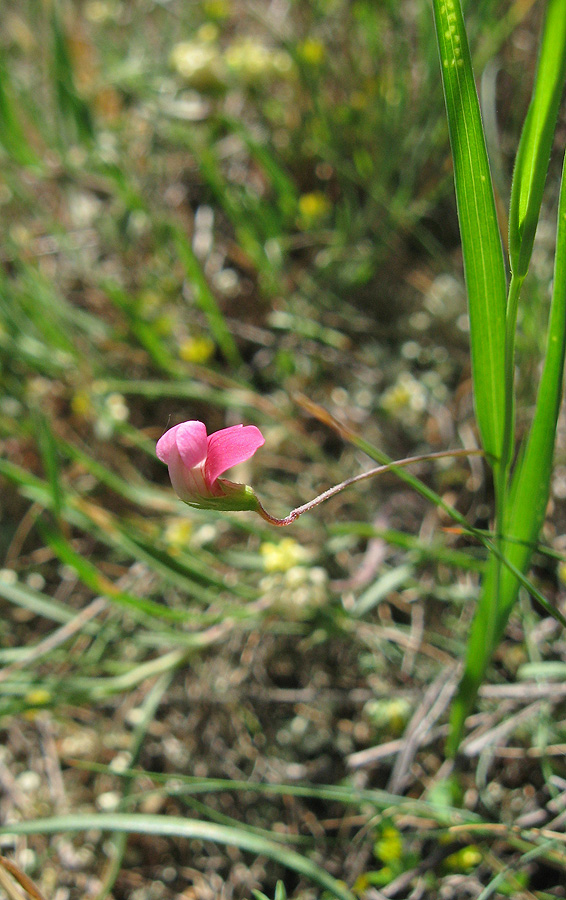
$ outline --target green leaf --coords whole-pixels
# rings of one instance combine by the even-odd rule
[[[521,136],[512,183],[509,225],[509,250],[512,272],[519,277],[525,276],[529,266],[551,151],[558,112],[566,75],[566,11],[564,0],[549,0],[541,45],[534,91]]]
[[[499,558],[492,556],[483,585],[468,644],[465,670],[452,711],[452,729],[449,745],[450,753],[456,751],[467,715],[471,709],[495,647],[502,635],[522,583],[517,574],[527,572],[543,524],[549,495],[555,437],[562,396],[563,373],[566,345],[566,159],[560,193],[554,279],[545,359],[537,396],[534,419],[514,473],[503,525],[504,537],[502,548],[507,564],[498,571]],[[497,601],[497,613],[492,643],[486,639],[492,608]]]
[[[504,421],[504,362],[506,279],[503,255],[487,153],[465,28],[459,0],[434,0],[434,11],[454,168],[455,184],[469,303],[470,333],[476,414],[484,448],[495,460],[501,456]]]
[[[93,814],[61,816],[16,823],[1,829],[0,833],[23,834],[54,834],[62,832],[76,832],[94,829],[106,831],[167,836],[214,842],[266,857],[306,877],[327,891],[338,900],[354,900],[354,896],[347,887],[306,857],[273,841],[247,831],[203,821],[171,816],[132,814]]]
[[[520,571],[526,571],[544,521],[549,495],[556,430],[562,398],[563,374],[566,349],[566,161],[565,157],[560,191],[554,277],[545,359],[537,395],[534,418],[513,477],[503,532],[513,542],[505,545],[505,555]],[[513,602],[512,597],[516,590],[516,579],[506,570],[502,583],[499,631],[503,631]]]

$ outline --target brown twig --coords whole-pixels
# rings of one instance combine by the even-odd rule
[[[350,478],[326,490],[316,497],[301,506],[294,509],[286,516],[282,518],[275,517],[266,511],[259,501],[257,510],[264,520],[270,524],[279,527],[284,527],[293,523],[302,515],[349,487],[384,472],[406,467],[414,464],[431,460],[456,457],[465,457],[476,455],[484,455],[484,451],[476,449],[458,449],[460,450],[443,451],[410,457],[375,467],[365,472]]]

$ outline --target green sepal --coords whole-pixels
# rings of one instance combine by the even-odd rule
[[[193,508],[223,511],[251,511],[258,512],[260,507],[259,501],[254,491],[249,485],[239,484],[221,478],[214,484],[221,487],[223,493],[218,496],[203,496],[190,501],[183,501]]]

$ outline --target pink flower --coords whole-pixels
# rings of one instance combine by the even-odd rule
[[[233,466],[250,458],[264,443],[264,438],[257,427],[238,425],[224,429],[207,436],[206,426],[201,422],[194,420],[181,423],[168,430],[157,443],[156,452],[159,459],[168,465],[172,485],[179,498],[190,505],[205,509],[240,510],[258,510],[259,502],[250,486],[235,483],[218,477]]]

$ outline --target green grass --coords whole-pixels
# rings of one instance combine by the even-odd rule
[[[468,647],[465,671],[453,709],[450,751],[455,753],[462,735],[464,723],[521,589],[515,570],[526,573],[544,520],[549,497],[556,432],[562,393],[565,345],[564,277],[562,271],[565,233],[565,194],[564,177],[559,201],[552,303],[548,323],[546,351],[533,421],[524,439],[517,467],[511,472],[515,455],[516,411],[515,370],[518,314],[522,291],[531,258],[566,71],[566,28],[561,3],[550,3],[544,20],[535,86],[518,147],[511,188],[509,220],[509,280],[508,287],[500,229],[465,26],[459,3],[448,0],[435,2],[435,18],[455,174],[455,183],[468,297],[475,407],[482,444],[493,472],[497,553],[493,555],[482,589]]]

